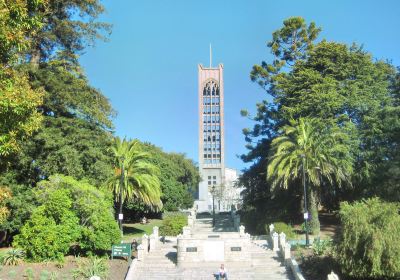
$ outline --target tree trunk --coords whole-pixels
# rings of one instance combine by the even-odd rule
[[[320,224],[318,215],[317,200],[317,192],[315,188],[311,187],[309,193],[309,200],[308,207],[310,215],[309,226],[310,232],[314,235],[319,235],[320,231]]]

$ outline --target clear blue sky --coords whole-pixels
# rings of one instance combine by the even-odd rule
[[[101,90],[110,100],[118,115],[114,121],[117,135],[148,141],[168,151],[181,152],[198,162],[197,64],[209,65],[209,43],[213,43],[213,64],[223,63],[225,79],[225,121],[226,165],[240,170],[246,165],[236,156],[245,152],[245,142],[241,132],[244,127],[251,127],[254,123],[240,116],[240,110],[245,108],[254,113],[256,103],[266,97],[258,85],[250,81],[249,75],[252,65],[272,59],[266,44],[274,30],[280,28],[284,19],[291,16],[303,16],[308,22],[313,21],[323,28],[321,37],[340,42],[361,44],[378,59],[389,59],[396,65],[400,65],[400,1],[344,0],[300,0],[283,1],[255,0],[251,1],[219,0],[144,0],[140,1],[122,0],[108,0],[103,2],[108,12],[101,19],[114,25],[109,43],[98,42],[96,47],[87,49],[81,60],[92,85]]]

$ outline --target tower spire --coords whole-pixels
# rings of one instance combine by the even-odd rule
[[[210,68],[212,68],[212,51],[211,42],[210,45]]]

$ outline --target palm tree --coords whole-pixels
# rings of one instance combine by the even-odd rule
[[[108,180],[108,187],[113,190],[115,199],[119,204],[119,213],[122,214],[122,210],[123,202],[127,199],[134,199],[142,202],[153,209],[160,209],[162,208],[160,183],[157,175],[159,171],[157,167],[148,162],[150,155],[141,150],[140,143],[136,140],[130,141],[116,137],[113,145],[111,149],[114,156],[114,176]],[[122,222],[120,218],[120,227],[122,231]]]
[[[344,182],[350,183],[350,176],[353,169],[352,167],[353,161],[350,153],[346,135],[335,125],[322,125],[315,119],[300,118],[298,121],[291,120],[289,125],[284,126],[281,130],[282,134],[274,139],[271,144],[271,148],[267,170],[267,179],[271,181],[272,188],[279,187],[287,188],[289,183],[296,179],[303,177],[304,191],[304,199],[306,203],[306,183],[311,189],[309,203],[311,215],[311,230],[315,233],[319,233],[319,223],[316,202],[316,194],[317,188],[322,186],[323,182],[331,184],[336,183],[339,187]],[[307,213],[307,203],[304,210]]]

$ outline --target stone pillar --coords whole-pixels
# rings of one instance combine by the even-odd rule
[[[184,228],[183,226],[183,236],[188,237],[189,237],[191,233],[190,228],[189,226],[185,226]]]
[[[291,258],[291,247],[290,243],[286,243],[285,247],[284,248],[284,259],[286,260]]]
[[[154,251],[156,248],[156,239],[154,235],[155,234],[151,234],[149,237],[149,245],[150,251]]]
[[[274,231],[274,226],[275,225],[271,224],[269,226],[269,231],[271,235],[272,235],[272,234]]]
[[[242,224],[239,228],[239,230],[240,236],[244,236],[245,234],[245,228]]]
[[[137,257],[138,261],[143,261],[144,259],[145,251],[143,246],[142,245],[138,245],[140,246],[137,246]]]
[[[189,227],[193,227],[194,222],[193,221],[193,217],[192,216],[188,216],[188,225]]]
[[[149,242],[148,237],[145,233],[142,237],[142,240],[141,244],[143,247],[144,253],[147,254],[148,252]]]
[[[327,276],[327,280],[339,280],[339,278],[332,270],[331,273]]]
[[[285,248],[286,242],[286,236],[284,232],[281,232],[281,234],[279,234],[279,244],[282,251],[283,252]]]
[[[279,237],[278,233],[274,232],[273,235],[273,251],[279,251],[279,247],[278,238]]]
[[[153,235],[154,235],[156,240],[158,241],[159,239],[159,227],[158,226],[154,226],[153,229]]]

